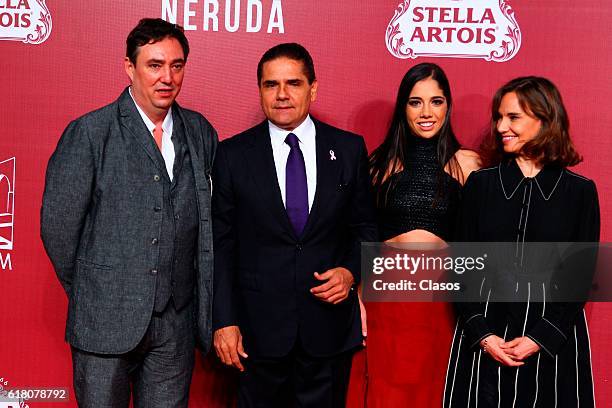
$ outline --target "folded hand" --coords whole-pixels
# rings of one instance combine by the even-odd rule
[[[347,298],[352,286],[354,282],[353,276],[348,269],[341,267],[333,268],[321,274],[317,272],[314,273],[315,278],[320,281],[327,281],[324,283],[315,287],[310,290],[313,295],[326,302],[336,304],[341,302]]]

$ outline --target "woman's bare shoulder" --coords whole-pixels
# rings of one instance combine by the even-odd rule
[[[461,168],[463,175],[463,179],[466,180],[472,171],[479,170],[482,166],[482,161],[480,155],[476,152],[469,149],[461,148],[455,153],[455,157]]]

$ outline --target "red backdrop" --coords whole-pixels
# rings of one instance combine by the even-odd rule
[[[0,217],[0,236],[5,237],[14,213],[12,247],[0,240],[0,386],[70,387],[72,379],[69,346],[62,340],[67,302],[39,240],[39,213],[46,163],[68,121],[114,100],[128,83],[122,68],[126,35],[142,16],[172,18],[175,2],[177,23],[184,24],[185,7],[192,15],[187,22],[195,28],[186,32],[192,48],[179,103],[203,113],[225,139],[263,119],[258,103],[256,64],[263,51],[280,42],[299,41],[313,53],[320,88],[312,113],[322,120],[363,135],[370,150],[380,143],[387,125],[401,77],[415,62],[430,61],[440,64],[450,78],[455,99],[453,125],[463,144],[473,146],[487,125],[489,102],[496,88],[514,76],[532,74],[546,76],[559,85],[572,121],[572,135],[585,160],[575,170],[596,181],[599,191],[602,216],[602,241],[612,238],[611,205],[606,198],[612,193],[609,130],[612,126],[612,80],[612,56],[608,43],[612,35],[612,4],[606,0],[511,0],[522,38],[520,50],[506,63],[470,58],[436,58],[398,59],[387,50],[385,32],[401,0],[339,1],[310,0],[153,0],[77,2],[62,0],[46,0],[52,19],[52,32],[40,45],[0,40],[0,66],[4,96],[0,108],[0,161],[16,159],[0,165]],[[608,303],[589,304],[593,366],[598,405],[612,407],[612,353],[608,345],[612,339],[608,326],[612,318],[612,308]],[[213,359],[199,359],[192,386],[191,407],[224,406],[233,389],[231,375],[216,366]],[[15,15],[28,4],[32,23],[39,17],[35,6],[44,0],[0,0],[0,38],[15,24]],[[261,6],[261,30],[248,29],[247,8]],[[465,6],[468,0],[419,0],[433,6]],[[351,405],[358,406],[360,401],[357,381],[351,388]],[[31,402],[30,407],[76,406],[73,397],[69,405]],[[218,28],[204,14],[217,7]],[[236,32],[231,26],[238,3],[240,18]],[[476,3],[498,7],[498,0],[471,0]],[[226,4],[232,5],[230,24],[225,24]],[[354,363],[357,375],[362,363],[360,354]],[[271,10],[274,25],[268,33]],[[5,208],[3,200],[15,197]],[[161,13],[165,5],[172,13]]]

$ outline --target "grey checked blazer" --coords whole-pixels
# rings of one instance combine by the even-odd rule
[[[155,145],[126,88],[117,101],[71,122],[64,132],[48,164],[41,214],[41,235],[46,250],[69,300],[65,340],[83,351],[112,354],[124,353],[134,348],[142,338],[150,322],[155,299],[155,267],[160,250],[151,244],[151,239],[160,233],[162,215],[158,208],[162,203],[163,187],[159,181],[166,171],[155,157]],[[197,301],[196,314],[199,340],[204,351],[209,351],[211,340],[212,271],[213,262],[210,211],[211,188],[209,181],[217,140],[216,131],[201,114],[179,107],[175,102],[172,111],[177,123],[182,121],[194,172],[200,221],[197,254],[193,264],[197,271],[197,283],[194,289]]]

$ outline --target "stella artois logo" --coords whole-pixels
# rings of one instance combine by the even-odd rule
[[[397,8],[386,29],[386,46],[391,54],[400,59],[427,57],[482,58],[488,61],[503,62],[508,61],[516,55],[521,45],[521,32],[514,12],[507,0],[404,0]]]
[[[50,35],[52,28],[52,18],[44,0],[0,0],[0,40],[9,40],[32,44],[39,44],[45,41]]]

